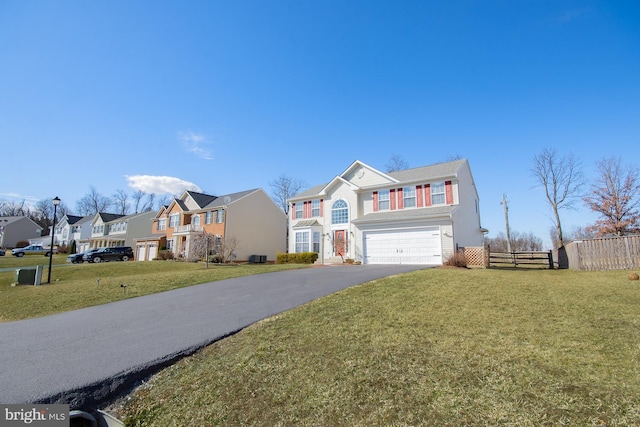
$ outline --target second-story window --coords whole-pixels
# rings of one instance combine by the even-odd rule
[[[410,207],[415,207],[416,205],[416,191],[415,187],[404,187],[403,190],[403,205],[405,208]]]
[[[200,219],[201,221],[200,215],[194,215],[192,219],[192,223],[195,227],[199,227],[200,225]]]
[[[179,221],[180,215],[178,214],[171,214],[169,218],[169,227],[174,228],[178,226],[179,225]]]
[[[445,204],[446,201],[445,196],[445,182],[441,182],[437,183],[431,183],[431,201],[433,205]]]
[[[389,209],[389,205],[390,195],[389,190],[380,190],[378,194],[378,210],[387,210]]]
[[[295,204],[295,218],[298,219],[302,219],[304,215],[303,212],[303,205],[305,205],[301,202]]]
[[[166,230],[166,219],[164,218],[158,220],[158,224],[157,228],[159,232],[160,231]]]
[[[318,199],[312,201],[312,217],[319,217],[320,215],[320,200]]]
[[[217,210],[216,213],[215,222],[218,223],[222,223],[224,220],[224,211],[222,208],[221,210]]]
[[[205,224],[211,224],[213,220],[213,211],[209,211],[205,213]]]

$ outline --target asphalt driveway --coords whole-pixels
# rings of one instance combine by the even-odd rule
[[[35,319],[0,324],[0,403],[69,403],[72,409],[94,410],[129,388],[142,378],[209,344],[238,331],[260,320],[345,288],[383,277],[421,269],[426,266],[397,265],[393,266],[364,265],[313,268],[264,274],[224,280]]]

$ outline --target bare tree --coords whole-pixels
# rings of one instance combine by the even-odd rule
[[[391,172],[395,172],[408,169],[409,165],[407,161],[403,159],[400,155],[393,154],[385,166],[387,173]]]
[[[114,213],[122,215],[127,215],[130,210],[129,195],[125,191],[120,189],[115,192],[111,197],[112,205],[115,209]]]
[[[131,197],[133,205],[133,209],[134,213],[147,212],[154,209],[155,198],[155,194],[152,193],[148,194],[140,190],[135,190],[137,191],[133,192]]]
[[[112,204],[112,200],[109,198],[100,194],[93,186],[90,186],[90,191],[76,203],[76,211],[82,216],[94,214],[107,211]]]
[[[278,206],[279,206],[283,209],[284,213],[288,215],[289,207],[288,200],[299,192],[306,185],[303,181],[289,177],[289,176],[282,174],[275,180],[268,183],[272,188],[271,196]]]
[[[597,164],[600,175],[596,182],[591,188],[591,194],[583,199],[586,205],[592,210],[600,214],[601,218],[587,228],[588,231],[595,232],[597,236],[614,235],[622,235],[639,232],[640,226],[640,175],[638,167],[629,166],[625,167],[619,158],[610,158],[599,161]]]
[[[544,188],[546,197],[552,210],[554,217],[554,223],[556,228],[558,248],[564,245],[563,233],[560,218],[559,211],[563,209],[573,208],[575,204],[581,197],[581,190],[584,184],[584,179],[581,162],[571,154],[564,156],[560,156],[555,149],[551,149],[545,148],[542,152],[535,156],[533,162],[533,166],[530,171],[533,175]]]
[[[504,232],[499,232],[495,238],[488,238],[484,241],[490,246],[492,252],[527,251],[538,251],[542,250],[542,239],[530,232],[528,233],[520,233],[516,231],[511,231],[510,233],[511,241],[508,240]]]
[[[29,209],[24,199],[20,202],[8,201],[3,200],[0,204],[0,216],[24,216],[28,215]]]

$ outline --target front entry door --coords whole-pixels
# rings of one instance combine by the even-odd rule
[[[347,249],[347,236],[345,230],[336,230],[334,233],[334,254],[337,255],[344,256]]]

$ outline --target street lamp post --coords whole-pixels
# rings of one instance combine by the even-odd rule
[[[57,207],[60,203],[60,198],[56,196],[52,201],[54,206],[54,212],[51,233],[51,243],[49,253],[49,262],[48,279],[47,283],[49,284],[51,280],[52,261],[53,255],[55,228],[57,209]]]

